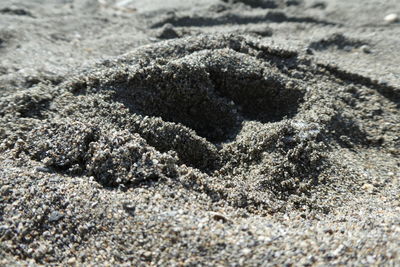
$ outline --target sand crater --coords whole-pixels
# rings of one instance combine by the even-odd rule
[[[261,62],[244,58],[238,53],[232,50],[223,50],[219,52],[208,52],[200,53],[171,62],[163,66],[153,66],[149,67],[141,73],[136,74],[125,82],[113,85],[114,99],[122,103],[129,108],[131,112],[142,115],[160,117],[165,121],[179,123],[193,130],[200,136],[213,143],[228,141],[237,134],[243,121],[248,120],[259,121],[265,123],[276,122],[295,115],[304,96],[304,91],[294,86],[287,86],[287,78],[266,69]],[[197,62],[191,64],[184,62]]]

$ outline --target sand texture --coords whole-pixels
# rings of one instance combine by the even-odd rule
[[[0,4],[0,266],[38,265],[105,266],[305,266],[349,265],[354,266],[400,266],[400,22],[394,14],[400,13],[400,3],[396,0],[385,1],[243,0],[164,1],[117,0],[2,0]]]

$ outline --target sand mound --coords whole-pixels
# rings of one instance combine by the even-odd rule
[[[277,210],[277,204],[295,195],[310,196],[313,188],[342,181],[329,179],[334,168],[340,168],[332,162],[326,152],[345,147],[382,145],[382,140],[362,127],[355,108],[362,87],[370,93],[369,99],[377,98],[387,102],[392,101],[379,94],[379,89],[395,99],[396,92],[382,85],[374,85],[368,79],[312,62],[309,58],[294,51],[260,45],[254,38],[229,35],[196,37],[147,46],[111,61],[100,63],[54,88],[42,85],[37,97],[16,95],[2,101],[2,105],[17,108],[20,117],[33,117],[40,121],[23,139],[26,144],[20,148],[35,160],[42,161],[51,171],[92,176],[103,185],[137,187],[148,181],[163,181],[171,179],[181,183],[189,183],[179,178],[188,171],[184,164],[197,173],[191,181],[202,185],[199,190],[218,199],[225,199],[232,205],[249,209]],[[385,112],[383,106],[381,111],[375,111],[377,116]],[[342,91],[343,97],[334,96]]]

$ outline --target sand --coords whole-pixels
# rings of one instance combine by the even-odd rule
[[[398,1],[326,1],[242,0],[166,1],[60,0],[6,1],[0,4],[0,265],[153,266],[255,266],[400,265],[400,64],[400,23],[385,17],[400,12]]]

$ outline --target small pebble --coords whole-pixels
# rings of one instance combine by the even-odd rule
[[[251,249],[247,248],[244,248],[242,251],[243,254],[245,255],[249,255],[251,253]]]
[[[213,213],[212,216],[213,219],[217,221],[220,221],[224,223],[229,222],[231,222],[231,220],[225,216],[219,213]]]
[[[351,52],[353,48],[352,46],[346,46],[342,49],[347,52]]]
[[[76,262],[76,258],[74,257],[72,257],[68,259],[67,263],[70,264],[75,264]]]
[[[361,51],[367,54],[371,53],[371,50],[369,46],[368,45],[364,45],[360,47]]]
[[[36,172],[50,172],[50,169],[46,167],[38,167],[34,170],[36,170]]]
[[[142,251],[141,254],[142,257],[147,260],[150,260],[152,256],[152,253],[149,251]]]
[[[306,48],[305,51],[308,55],[314,55],[314,51],[310,48]]]
[[[50,222],[56,222],[64,217],[64,214],[61,213],[57,211],[54,211],[49,215],[48,220]]]
[[[372,192],[374,189],[374,185],[367,183],[365,183],[362,187],[362,189],[368,192]]]
[[[390,23],[394,23],[398,21],[399,20],[399,16],[397,14],[393,13],[386,15],[384,19],[385,22]]]
[[[135,205],[134,205],[130,203],[124,203],[123,206],[123,208],[129,215],[134,216],[135,214],[136,209]]]

